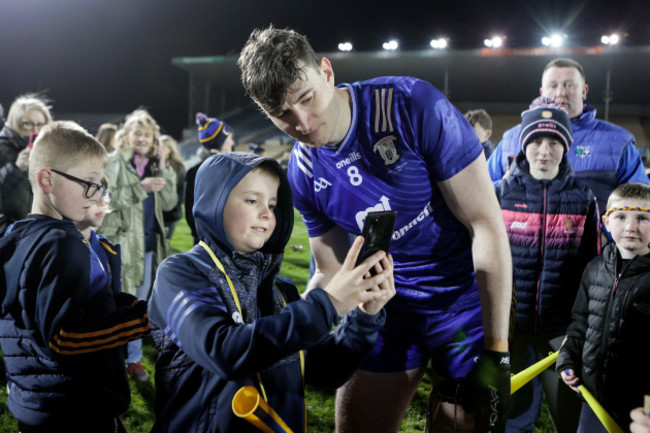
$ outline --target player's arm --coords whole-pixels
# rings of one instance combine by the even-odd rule
[[[308,285],[308,290],[318,287],[324,288],[329,282],[333,275],[340,269],[348,251],[349,237],[346,231],[335,225],[331,230],[319,236],[310,238],[310,245],[311,251],[315,258],[316,268],[315,272]]]
[[[512,297],[512,264],[508,238],[500,210],[484,158],[479,157],[457,174],[446,180],[437,183],[448,206],[453,213],[467,228],[472,240],[472,254],[482,309],[486,349],[499,352],[508,351],[508,330],[510,309]]]

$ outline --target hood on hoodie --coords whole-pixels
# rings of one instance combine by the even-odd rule
[[[194,191],[194,205],[192,210],[199,239],[209,244],[216,244],[232,253],[234,249],[225,232],[223,221],[223,213],[226,202],[231,191],[246,175],[264,161],[270,161],[280,180],[278,195],[278,203],[274,211],[276,219],[276,226],[271,236],[261,250],[264,253],[278,254],[283,252],[285,247],[289,240],[293,227],[293,203],[290,185],[284,172],[277,161],[250,153],[233,152],[214,155],[201,164],[196,176]]]

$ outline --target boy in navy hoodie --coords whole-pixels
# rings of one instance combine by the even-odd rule
[[[156,368],[157,399],[155,432],[203,431],[218,432],[258,432],[257,428],[234,415],[232,409],[233,395],[244,386],[253,386],[294,432],[304,432],[306,427],[304,399],[304,383],[338,386],[347,380],[373,345],[384,320],[383,306],[395,294],[392,258],[380,251],[354,267],[363,239],[358,237],[352,245],[342,268],[326,287],[311,290],[301,299],[294,285],[278,277],[284,249],[293,229],[293,210],[291,192],[286,176],[276,161],[248,153],[227,153],[214,156],[204,162],[197,173],[193,211],[200,243],[187,253],[169,257],[159,267],[150,304],[153,337],[159,352]],[[370,278],[369,270],[374,267],[378,274]]]
[[[7,406],[16,418],[21,432],[125,432],[118,417],[130,404],[130,391],[124,366],[123,345],[130,340],[147,334],[149,330],[145,303],[128,294],[114,294],[108,285],[93,288],[93,276],[98,275],[98,261],[92,260],[90,247],[74,224],[84,218],[88,209],[104,194],[105,186],[100,184],[107,158],[104,147],[74,122],[54,122],[41,131],[30,156],[29,179],[35,196],[29,217],[10,226],[0,241],[1,270],[0,289],[2,305],[0,323],[0,345],[6,367],[9,392]]]

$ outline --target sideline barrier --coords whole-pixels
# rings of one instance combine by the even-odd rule
[[[257,389],[253,386],[244,386],[237,391],[233,397],[232,404],[233,413],[237,416],[245,419],[260,430],[266,433],[293,433],[292,431],[281,418],[261,397]]]
[[[606,411],[599,402],[598,402],[584,385],[579,385],[578,387],[584,399],[609,433],[624,433],[622,429],[618,425],[615,421]]]
[[[536,376],[556,362],[559,352],[557,351],[518,373],[511,378],[511,394],[513,394]]]
[[[511,394],[513,394],[540,373],[556,362],[559,352],[558,350],[522,371],[511,378]],[[578,387],[584,399],[609,433],[624,433],[620,427],[588,390],[584,385],[579,385]]]

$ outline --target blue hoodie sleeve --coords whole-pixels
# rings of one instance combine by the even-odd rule
[[[376,343],[378,332],[384,324],[386,315],[385,310],[375,315],[368,315],[356,309],[345,316],[341,324],[335,331],[331,332],[327,340],[307,352],[306,382],[313,386],[332,388],[337,388],[344,384],[357,369],[365,356]]]
[[[237,324],[231,318],[217,290],[210,281],[194,269],[188,259],[181,255],[168,258],[161,265],[158,271],[150,304],[150,319],[169,336],[171,340],[199,365],[229,380],[254,373],[270,366],[283,358],[300,350],[314,347],[327,339],[332,328],[340,320],[326,293],[319,289],[312,290],[305,298],[288,304],[280,314],[262,317],[249,324]]]

